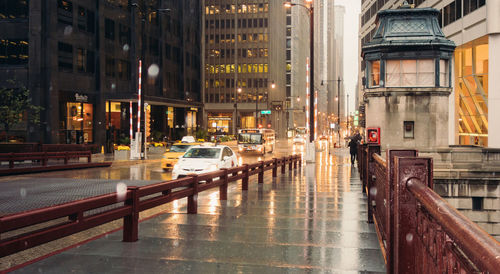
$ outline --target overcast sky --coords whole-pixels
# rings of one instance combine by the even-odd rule
[[[354,100],[358,71],[358,43],[359,21],[359,15],[361,7],[361,0],[335,0],[335,5],[341,5],[345,7],[346,11],[344,18],[344,81],[345,89],[349,95],[349,112],[353,112],[354,108]]]

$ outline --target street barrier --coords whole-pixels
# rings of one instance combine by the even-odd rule
[[[301,169],[302,161],[300,154],[286,157],[259,162],[198,175],[192,175],[175,180],[140,187],[130,186],[121,193],[113,193],[85,199],[68,203],[0,217],[0,258],[12,254],[94,227],[119,219],[123,217],[123,242],[133,242],[138,240],[138,234],[139,212],[182,198],[187,198],[187,213],[196,215],[197,209],[198,193],[214,188],[219,186],[220,200],[227,200],[227,187],[230,182],[242,180],[242,190],[248,190],[249,177],[258,174],[258,184],[263,184],[263,176],[265,171],[272,170],[273,177],[276,177],[278,167],[282,167],[282,173],[288,163],[290,171],[293,166]],[[19,231],[23,231],[29,228],[34,228],[18,235],[12,235]],[[204,180],[205,184],[198,184]],[[39,228],[45,223],[45,227]]]
[[[433,163],[432,158],[417,157],[417,150],[387,150],[385,159],[380,156],[380,145],[358,145],[360,172],[363,179],[363,185],[368,196],[368,222],[374,223],[386,264],[387,273],[497,273],[500,268],[500,243],[450,205],[446,201],[433,191]]]
[[[0,175],[9,175],[33,172],[69,169],[93,167],[103,167],[110,166],[111,162],[95,163],[91,163],[92,156],[91,151],[67,151],[63,152],[41,152],[19,153],[0,153],[0,162],[8,163],[8,165],[0,165]],[[78,162],[70,163],[70,159],[76,159],[79,161],[80,158],[87,158],[87,163],[82,163]],[[65,161],[62,164],[59,160]],[[50,160],[58,160],[55,162]]]

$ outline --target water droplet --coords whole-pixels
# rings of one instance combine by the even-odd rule
[[[118,201],[122,201],[125,200],[127,191],[127,185],[125,183],[121,182],[119,182],[118,184],[117,182],[116,189],[117,197]]]
[[[114,83],[111,84],[111,89],[115,89],[116,88],[116,84]]]
[[[25,198],[27,194],[27,190],[25,188],[21,188],[20,191],[20,196],[23,198]]]
[[[126,45],[123,45],[123,49],[124,51],[128,51],[130,48],[128,44],[124,44]]]
[[[151,77],[157,77],[159,73],[159,66],[156,64],[152,64],[148,69],[148,75]]]
[[[413,241],[413,234],[409,233],[406,235],[406,240],[409,244],[410,243]]]
[[[178,240],[174,240],[173,242],[173,246],[178,247],[179,245],[179,241]]]
[[[64,29],[64,35],[70,35],[72,32],[73,31],[73,27],[68,25],[68,27],[67,25]]]
[[[370,190],[370,195],[375,196],[377,195],[377,191],[376,187],[371,187]]]

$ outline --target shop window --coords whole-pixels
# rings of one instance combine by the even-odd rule
[[[22,64],[28,64],[28,57],[29,45],[27,40],[12,40],[0,39],[0,60],[2,63],[9,64],[17,65]]]
[[[72,25],[73,23],[73,5],[71,1],[65,0],[58,0],[58,5],[57,14],[58,22],[63,23],[61,24]]]
[[[58,67],[60,71],[72,72],[73,70],[73,49],[72,45],[66,43],[60,42],[58,44]]]
[[[113,20],[106,18],[105,21],[105,38],[107,39],[114,40],[115,38],[115,24]]]
[[[66,115],[66,139],[67,143],[89,143],[93,142],[93,104],[74,102],[68,102],[66,105],[67,112]]]
[[[5,19],[12,19],[27,18],[29,13],[29,1],[27,0],[0,0],[0,20]]]

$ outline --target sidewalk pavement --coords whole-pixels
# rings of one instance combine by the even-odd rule
[[[154,217],[141,221],[139,229],[139,241],[132,243],[122,243],[122,230],[118,231],[18,269],[13,273],[67,273],[71,272],[82,273],[232,273],[240,272],[269,273],[327,272],[332,273],[385,272],[384,262],[373,225],[367,223],[366,200],[356,169],[350,166],[345,153],[338,153],[317,158],[316,164],[307,164],[302,170],[289,172],[273,179],[269,171],[265,176],[265,184],[258,185],[253,177],[248,191],[241,191],[241,182],[230,184],[228,201],[219,201],[217,190],[200,193],[198,200],[198,215],[186,214],[185,199],[171,203]]]

